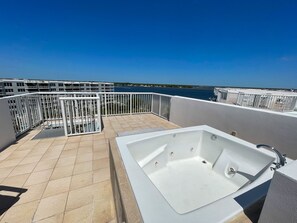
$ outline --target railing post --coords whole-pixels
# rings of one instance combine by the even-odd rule
[[[26,112],[27,115],[26,115],[28,119],[29,129],[33,127],[31,113],[28,100],[27,96],[25,96],[24,99],[25,99],[25,103],[23,104],[25,104],[25,108]]]
[[[74,113],[76,120],[78,117],[78,105],[77,100],[74,100],[74,109],[75,113],[74,111],[75,115]],[[74,97],[76,97],[76,94],[74,94]]]
[[[105,117],[107,117],[107,95],[105,92],[104,96],[104,100],[105,102],[104,101],[105,107]]]
[[[161,116],[161,108],[162,102],[161,101],[162,97],[163,96],[159,95],[159,116]]]
[[[99,127],[98,131],[101,132],[102,131],[101,120],[100,104],[100,98],[98,93],[97,98],[97,119]]]
[[[130,115],[132,115],[132,93],[130,93]]]
[[[66,136],[68,136],[67,125],[66,114],[64,105],[64,101],[63,100],[59,101],[61,102],[62,115],[64,126],[65,137]]]
[[[39,115],[40,121],[43,121],[43,117],[41,105],[41,101],[39,95],[37,97],[37,103]]]
[[[151,113],[153,113],[153,98],[154,94],[151,94]]]

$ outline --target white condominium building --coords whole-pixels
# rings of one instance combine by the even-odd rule
[[[28,93],[37,92],[47,92],[51,91],[58,92],[114,92],[114,83],[99,82],[91,81],[73,81],[43,80],[21,79],[8,79],[10,78],[5,79],[1,78],[0,81],[0,97],[8,96],[12,95]]]
[[[293,111],[297,109],[297,92],[280,90],[255,89],[228,88],[215,88],[214,93],[217,97],[217,102],[232,104],[247,107],[252,107],[271,110],[282,112],[288,112]]]

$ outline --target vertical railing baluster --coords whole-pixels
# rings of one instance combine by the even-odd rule
[[[105,117],[107,117],[107,95],[105,92],[104,96],[104,100],[105,112]]]
[[[130,112],[130,115],[132,115],[133,111],[132,110],[132,106],[133,100],[132,96],[133,96],[131,92],[130,95],[130,110],[129,108]]]
[[[160,94],[159,99],[159,116],[161,116],[161,109],[162,101],[161,103],[162,96]]]
[[[64,130],[65,136],[68,136],[68,133],[67,128],[68,128],[67,125],[68,127],[66,116],[66,111],[64,106],[64,102],[62,99],[61,103],[62,117],[64,125]]]
[[[28,129],[32,128],[33,126],[32,122],[32,118],[30,114],[30,111],[28,97],[26,96],[24,96],[24,107],[27,120],[28,125]]]

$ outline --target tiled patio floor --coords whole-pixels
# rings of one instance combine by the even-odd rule
[[[18,193],[10,191],[13,188],[5,188],[4,186],[13,187],[26,190],[12,207],[0,217],[1,222],[17,223],[24,222],[68,222],[72,223],[79,222],[113,222],[115,217],[113,200],[109,174],[108,140],[114,138],[117,133],[152,128],[162,128],[167,129],[179,127],[152,114],[146,114],[142,115],[120,116],[103,118],[104,128],[103,132],[99,134],[92,134],[81,136],[51,138],[38,140],[31,140],[40,130],[32,130],[28,134],[0,153],[0,186],[1,206],[3,205],[3,201],[15,197]]]

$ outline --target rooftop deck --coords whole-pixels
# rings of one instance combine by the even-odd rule
[[[89,93],[81,95],[83,102],[77,103],[77,93],[46,92],[35,94],[27,94],[0,99],[0,112],[1,132],[0,148],[9,147],[0,152],[0,222],[115,222],[115,215],[113,195],[111,188],[108,143],[111,142],[112,160],[111,164],[122,164],[116,147],[114,138],[120,133],[126,132],[135,133],[149,130],[166,129],[202,125],[208,125],[224,132],[234,134],[238,137],[254,144],[263,142],[272,145],[293,159],[297,159],[296,141],[297,135],[296,128],[297,120],[295,116],[274,112],[242,107],[176,96],[171,96],[152,93],[121,93],[115,92],[107,94]],[[40,125],[44,127],[56,127],[57,122],[61,122],[64,115],[73,121],[63,120],[65,132],[69,135],[84,134],[98,129],[92,129],[87,126],[94,121],[101,126],[101,116],[103,120],[103,131],[100,133],[67,137],[55,137],[43,139],[33,139],[41,130]],[[234,218],[231,222],[257,222],[263,203],[260,202]],[[122,182],[120,190],[123,200],[131,201],[132,191],[127,189],[128,182]],[[72,98],[72,104],[68,104],[68,110],[62,110],[61,98],[64,94]],[[127,179],[123,165],[114,165],[120,180]],[[126,202],[125,208],[134,215],[137,202]],[[97,103],[85,103],[89,100],[95,100]],[[34,125],[38,127],[28,132]],[[22,134],[22,138],[15,139]],[[84,124],[80,123],[82,119]]]
[[[78,136],[49,138],[45,139],[33,139],[34,136],[40,132],[40,129],[34,129],[5,150],[0,153],[0,195],[2,196],[1,207],[5,201],[15,204],[4,213],[5,210],[1,210],[1,222],[87,222],[114,222],[115,214],[109,172],[108,141],[116,137],[118,133],[125,132],[156,128],[168,129],[177,128],[178,126],[152,114],[143,114],[141,115],[133,115],[106,117],[103,118],[104,129],[101,133]],[[18,192],[22,195],[17,197]]]

